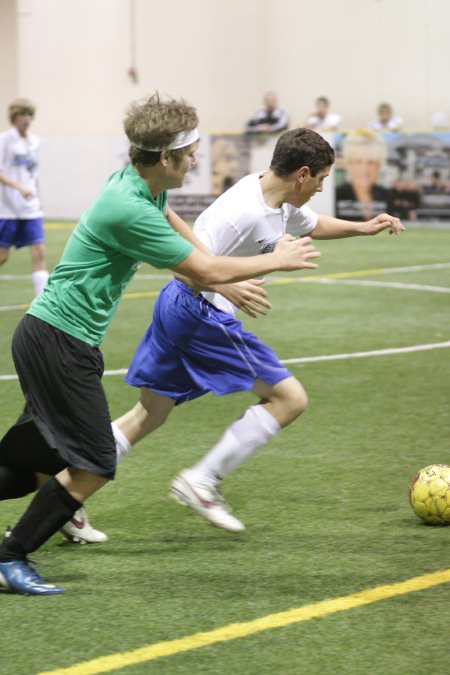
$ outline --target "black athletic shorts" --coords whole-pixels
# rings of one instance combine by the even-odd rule
[[[26,313],[13,335],[12,350],[15,365],[26,402],[24,413],[4,437],[0,445],[0,464],[15,467],[21,466],[37,471],[54,475],[67,466],[83,469],[109,479],[114,478],[116,462],[116,450],[106,398],[101,382],[104,368],[102,355],[99,349],[91,346]]]

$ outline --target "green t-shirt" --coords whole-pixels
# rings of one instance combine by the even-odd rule
[[[164,191],[154,199],[147,185],[130,164],[125,169],[114,173],[109,179],[90,208],[83,213],[64,250],[61,260],[51,275],[42,294],[34,300],[29,309],[28,313],[93,346],[100,344],[116,311],[121,295],[143,260],[157,268],[170,268],[185,260],[193,250],[193,246],[172,228],[163,214],[167,203],[167,195]]]

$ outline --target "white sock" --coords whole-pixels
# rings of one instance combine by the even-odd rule
[[[117,458],[117,462],[126,454],[131,450],[131,445],[124,433],[121,430],[113,421],[111,425],[116,444]]]
[[[35,294],[36,298],[42,291],[46,283],[50,273],[46,270],[38,270],[33,272],[31,276],[34,287]]]
[[[230,425],[216,445],[197,463],[190,470],[200,478],[216,483],[221,479],[227,476],[256,451],[260,447],[266,443],[281,430],[279,423],[263,406],[258,404],[247,409],[243,416]]]

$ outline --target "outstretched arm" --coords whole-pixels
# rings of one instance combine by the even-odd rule
[[[271,272],[279,270],[289,271],[299,269],[315,269],[318,265],[311,260],[320,257],[320,252],[316,251],[311,242],[311,237],[306,237],[295,240],[289,235],[285,235],[277,244],[275,250],[268,254],[249,257],[230,257],[206,255],[196,248],[185,260],[171,268],[173,271],[190,277],[201,284],[209,286],[213,284],[234,282],[265,275]]]
[[[375,235],[388,228],[391,234],[397,235],[406,229],[398,218],[383,213],[368,221],[355,222],[343,220],[329,216],[319,215],[316,226],[310,234],[311,238],[316,239],[334,239],[358,236]]]

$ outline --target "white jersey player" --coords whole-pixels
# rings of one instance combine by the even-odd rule
[[[173,407],[211,391],[218,395],[251,390],[259,400],[230,425],[215,445],[195,465],[181,471],[172,481],[171,494],[179,502],[190,507],[214,525],[232,531],[245,530],[243,523],[233,516],[220,491],[221,482],[256,451],[300,415],[306,408],[307,396],[300,382],[282,365],[274,352],[244,328],[234,315],[236,305],[248,314],[265,313],[270,306],[258,281],[200,289],[188,279],[176,278],[163,288],[155,305],[152,322],[136,352],[126,378],[127,383],[140,387],[140,402],[112,424],[119,457],[127,452],[134,443],[165,422]],[[215,254],[241,256],[269,252],[283,235],[304,236],[305,247],[312,252],[311,239],[327,239],[376,234],[387,228],[396,234],[405,229],[397,218],[383,214],[367,222],[356,223],[316,214],[306,204],[322,185],[334,161],[334,151],[318,133],[308,129],[294,129],[279,136],[269,171],[245,177],[220,197],[198,219],[194,228],[199,247],[206,247]],[[314,263],[305,261],[304,269],[318,267]]]

